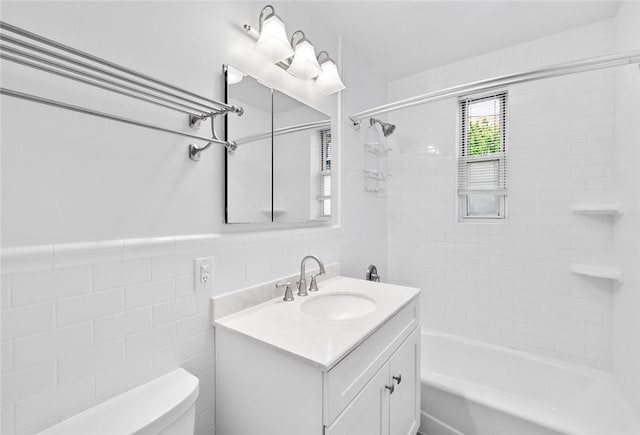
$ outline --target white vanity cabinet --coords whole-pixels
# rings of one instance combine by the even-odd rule
[[[420,389],[419,384],[419,332],[417,328],[406,340],[390,359],[374,376],[345,409],[325,431],[325,435],[415,435],[418,429],[420,421],[419,412]]]
[[[234,329],[233,322],[216,323],[215,333],[216,347],[216,435],[415,435],[419,426],[420,379],[419,370],[420,341],[418,315],[418,289],[411,289],[402,305],[369,331],[343,355],[327,364],[307,358],[303,352],[296,354],[293,347],[287,349]],[[327,333],[324,337],[305,336],[305,346],[332,346],[326,337],[350,326],[347,319],[340,323],[316,323],[301,331],[295,329],[295,323],[281,332],[293,336],[317,329]],[[282,343],[290,343],[283,338]]]

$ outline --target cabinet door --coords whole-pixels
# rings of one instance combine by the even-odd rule
[[[362,390],[330,426],[326,428],[325,435],[389,435],[389,401],[390,395],[389,390],[385,387],[390,385],[389,365],[385,364],[366,385]]]
[[[391,358],[389,364],[390,375],[388,382],[393,383],[394,390],[390,397],[390,435],[415,435],[419,427],[420,421],[420,375],[419,371],[420,351],[420,332],[417,327]]]

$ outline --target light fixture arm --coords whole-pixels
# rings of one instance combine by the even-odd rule
[[[326,61],[330,61],[335,63],[328,53],[329,52],[322,50],[324,51],[320,51],[317,56],[318,63],[321,64],[324,62],[320,59],[323,54],[326,56],[325,62]]]
[[[292,35],[290,39],[291,46],[295,48],[297,44],[303,41],[307,41],[307,42],[311,43],[302,30],[296,30]],[[294,43],[295,36],[299,34],[301,37],[298,41],[297,43]]]
[[[263,25],[264,20],[265,20],[271,16],[275,15],[275,10],[273,6],[268,4],[268,5],[264,6],[259,15],[259,31],[261,34]],[[266,9],[270,9],[270,13],[264,16]]]

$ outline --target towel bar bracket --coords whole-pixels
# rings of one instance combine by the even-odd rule
[[[209,148],[214,143],[222,143],[229,152],[234,152],[237,148],[238,144],[234,141],[225,141],[219,138],[215,128],[215,117],[219,115],[224,115],[232,109],[227,111],[213,112],[205,116],[189,115],[190,126],[194,127],[191,122],[197,119],[198,126],[202,120],[208,118],[210,119],[211,131],[213,141],[201,146],[190,144],[188,154],[190,159],[194,161],[199,161],[201,157],[201,152]],[[240,117],[242,112],[235,111]]]
[[[189,115],[188,120],[189,127],[196,129],[200,127],[202,121],[211,118],[215,118],[215,116],[222,114],[226,115],[227,113],[232,112],[236,113],[238,116],[242,116],[244,112],[244,108],[237,106],[232,106],[229,108],[222,108],[216,112],[205,113],[200,115],[195,115],[193,114]]]

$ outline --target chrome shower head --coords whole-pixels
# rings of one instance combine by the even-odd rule
[[[374,118],[370,118],[370,125],[374,125],[375,123],[379,123],[382,129],[383,135],[386,137],[390,136],[394,131],[395,131],[396,127],[394,124],[386,123],[378,119]]]

